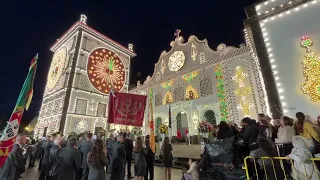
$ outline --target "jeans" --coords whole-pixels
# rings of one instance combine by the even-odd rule
[[[184,174],[184,179],[187,180],[194,180],[193,176],[191,174],[187,173]]]

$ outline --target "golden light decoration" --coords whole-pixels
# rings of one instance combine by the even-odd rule
[[[166,92],[166,93],[163,99],[163,105],[165,105],[169,103],[173,102],[173,97],[171,91],[170,91]]]
[[[247,86],[244,85],[244,81],[245,81],[248,75],[247,74],[243,72],[242,68],[239,66],[238,66],[234,69],[236,70],[235,74],[232,79],[236,82],[238,87],[237,88],[235,91],[235,94],[240,97],[240,102],[237,107],[239,109],[243,112],[245,116],[249,116],[250,112],[250,108],[251,109],[253,105],[248,101],[248,96],[251,91],[251,88]]]
[[[307,49],[307,53],[305,54],[305,58],[302,63],[303,65],[303,72],[305,79],[305,80],[301,85],[301,89],[303,93],[308,95],[310,96],[312,101],[316,102],[320,100],[320,58],[316,56],[314,52],[310,50],[310,46],[311,47],[313,43],[311,39],[306,36],[301,37],[301,41],[300,45],[305,48]]]
[[[190,85],[188,85],[186,89],[186,95],[185,93],[186,100],[196,99],[200,97],[199,96],[197,90]]]

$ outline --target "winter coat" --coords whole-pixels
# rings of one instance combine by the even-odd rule
[[[23,155],[22,149],[19,144],[14,144],[14,145],[10,153],[3,166],[0,170],[0,179],[3,180],[18,180],[23,172],[25,172],[25,163]]]
[[[289,156],[293,161],[294,159],[294,167],[292,170],[292,174],[291,176],[296,180],[317,180],[320,175],[319,171],[316,166],[315,168],[311,160],[308,160],[313,157],[311,152],[310,151],[307,146],[307,139],[301,136],[294,136],[292,141],[293,147],[293,148],[290,155]],[[306,179],[305,174],[307,174],[307,178]]]
[[[77,171],[78,171],[81,166],[81,155],[80,151],[77,148],[69,146],[65,148],[64,148],[60,151],[59,158],[59,167],[60,165],[59,172],[60,172],[58,176],[57,180],[70,180],[74,179],[75,176]]]
[[[53,145],[55,146],[51,147],[49,157],[48,167],[49,171],[49,176],[57,176],[59,173],[59,154],[61,150],[61,148],[57,145]]]
[[[89,168],[88,180],[104,180],[106,179],[106,175],[105,168],[106,167],[108,163],[107,158],[104,152],[100,152],[99,157],[99,164],[95,165],[90,164],[88,160],[91,154],[91,152],[89,152],[86,160],[88,164]]]
[[[86,140],[82,141],[79,145],[78,148],[81,153],[81,168],[86,168],[88,167],[87,162],[87,156],[90,151],[91,151],[93,144],[92,142],[88,140]]]
[[[199,170],[197,162],[195,161],[193,162],[192,163],[187,171],[187,173],[192,175],[193,179],[194,180],[199,180],[199,173],[198,168]]]
[[[293,127],[289,126],[283,126],[285,127],[280,126],[278,130],[277,137],[275,140],[276,143],[291,143],[292,141],[292,139],[295,135],[295,131]]]
[[[250,124],[249,124],[245,127],[243,137],[243,141],[246,143],[253,142],[257,142],[258,130],[257,125],[254,123]]]

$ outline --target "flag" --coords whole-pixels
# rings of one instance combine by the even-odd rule
[[[169,128],[171,128],[172,121],[171,118],[171,107],[169,103]]]
[[[155,137],[154,122],[153,117],[153,113],[152,96],[152,90],[151,88],[149,95],[149,104],[150,110],[149,114],[150,116],[149,123],[150,133],[149,144],[154,154],[155,152],[156,154],[156,148]]]
[[[19,128],[20,122],[21,121],[24,110],[24,109],[28,110],[29,107],[32,99],[33,93],[33,86],[37,65],[38,54],[32,60],[29,69],[29,71],[22,88],[20,92],[19,96],[12,114],[1,137],[0,142],[0,168],[2,167],[14,145]]]

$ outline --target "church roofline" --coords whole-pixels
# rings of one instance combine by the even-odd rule
[[[131,50],[116,42],[110,38],[97,31],[84,23],[85,22],[78,21],[72,25],[62,36],[58,39],[57,40],[50,48],[51,51],[55,51],[57,47],[63,43],[68,35],[69,35],[78,30],[78,28],[83,28],[88,32],[94,34],[99,37],[103,40],[108,42],[114,45],[119,49],[123,51],[133,57],[136,56],[136,53],[135,53]]]
[[[221,44],[217,47],[217,51],[214,50],[209,47],[207,39],[201,40],[199,40],[196,36],[192,35],[191,35],[186,43],[182,43],[177,39],[176,38],[171,47],[173,47],[168,51],[163,51],[160,56],[158,60],[154,65],[154,71],[152,75],[153,76],[148,76],[146,80],[139,86],[137,86],[128,92],[132,92],[148,88],[154,85],[159,84],[187,73],[189,72],[196,71],[205,67],[215,64],[219,63],[222,61],[230,59],[246,53],[250,52],[250,47],[243,44],[241,44],[239,48],[238,48],[231,46],[227,46],[225,44]],[[191,68],[180,71],[165,78],[158,82],[156,82],[148,83],[150,82],[155,78],[156,74],[156,69],[159,64],[160,66],[161,59],[166,56],[170,55],[170,53],[172,53],[175,48],[175,46],[185,46],[192,43],[193,42],[204,43],[204,47],[208,48],[209,52],[217,55],[216,57],[207,61],[203,64],[198,65]],[[220,45],[226,46],[224,49],[228,51],[223,53],[220,49],[219,51],[218,49]]]

